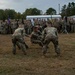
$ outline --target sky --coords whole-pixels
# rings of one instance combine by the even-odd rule
[[[0,0],[0,9],[13,9],[18,12],[22,13],[28,8],[36,8],[43,11],[44,14],[48,8],[54,8],[57,12],[58,15],[59,11],[59,3],[60,5],[60,11],[62,7],[62,6],[66,4],[66,5],[70,2],[75,2],[75,0]]]

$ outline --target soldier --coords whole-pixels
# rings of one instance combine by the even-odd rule
[[[46,22],[47,26],[44,30],[43,33],[42,32],[44,42],[42,43],[44,44],[43,47],[43,55],[45,55],[46,54],[49,43],[52,42],[53,43],[55,48],[55,53],[56,51],[57,55],[60,55],[60,50],[58,40],[58,33],[56,28],[55,27],[51,27],[52,25],[53,24],[49,21]]]
[[[23,25],[19,25],[19,26],[14,32],[12,36],[13,49],[13,54],[16,54],[16,44],[19,48],[20,50],[20,47],[26,56],[26,52],[25,51],[27,47],[28,49],[28,47],[24,41],[24,36],[26,35],[27,36],[25,33],[25,31]]]
[[[38,26],[34,26],[33,31],[31,34],[31,42],[36,44],[40,44],[38,45],[43,46],[42,40],[41,33],[38,29]]]

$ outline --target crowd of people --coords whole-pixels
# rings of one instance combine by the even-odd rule
[[[38,44],[42,47],[44,57],[46,55],[49,43],[52,42],[53,43],[55,48],[55,52],[57,53],[57,56],[60,56],[60,49],[58,39],[58,33],[57,28],[53,27],[52,28],[52,23],[50,21],[46,21],[46,26],[43,31],[43,32],[40,31],[38,25],[33,27],[33,30],[31,34],[30,35],[31,36],[28,36],[28,34],[25,33],[24,25],[22,24],[19,25],[19,26],[14,32],[12,36],[13,50],[13,54],[16,54],[16,47],[17,45],[20,50],[21,48],[25,56],[26,54],[26,50],[28,47],[29,46],[25,43],[24,39],[24,35],[25,36],[30,37],[31,41],[31,43]]]
[[[31,34],[32,30],[33,32],[33,27],[37,25],[39,26],[41,32],[46,26],[46,21],[51,21],[52,22],[52,26],[57,28],[58,32],[60,33],[64,33],[65,29],[66,29],[68,33],[75,32],[75,20],[71,18],[68,18],[66,21],[64,17],[63,19],[59,18],[61,19],[50,19],[52,20],[46,19],[48,20],[43,19],[39,20],[41,19],[26,20],[21,19],[23,20],[6,20],[4,21],[0,20],[0,33],[3,34],[12,34],[17,27],[18,29],[19,23],[23,23],[24,25],[24,29],[25,29],[27,34]]]
[[[55,51],[59,57],[60,53],[60,49],[58,39],[58,32],[61,33],[68,33],[73,32],[75,31],[74,27],[75,29],[75,21],[73,19],[69,19],[63,18],[65,19],[54,19],[48,20],[50,19],[45,20],[33,19],[33,21],[29,20],[9,20],[11,21],[5,20],[5,22],[0,21],[0,33],[3,34],[12,34],[12,38],[13,50],[13,54],[16,54],[16,47],[17,45],[20,50],[21,48],[23,52],[26,56],[26,52],[25,50],[29,48],[24,39],[24,36],[30,37],[31,41],[30,39],[31,43],[38,44],[42,47],[44,57],[47,52],[48,47],[49,48],[48,46],[51,41],[53,43],[55,48]]]

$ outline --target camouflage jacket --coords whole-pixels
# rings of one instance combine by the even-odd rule
[[[33,31],[31,34],[31,39],[36,39],[36,40],[40,38],[42,34],[41,33],[39,30],[36,32]]]
[[[43,31],[42,36],[44,37],[42,38],[49,37],[58,37],[58,33],[56,28],[54,27],[46,27]]]
[[[12,36],[13,37],[19,37],[17,38],[23,37],[28,35],[26,34],[24,28],[17,28],[14,32]]]

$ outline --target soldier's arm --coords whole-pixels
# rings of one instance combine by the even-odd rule
[[[38,33],[39,35],[43,35],[42,34],[39,30]]]
[[[42,36],[45,36],[46,34],[46,29],[44,29],[42,33]]]
[[[46,34],[46,29],[44,29],[42,33],[42,40],[44,41]]]
[[[31,34],[31,38],[37,38],[39,36],[33,32]]]
[[[26,31],[24,30],[25,29],[21,30],[21,35],[28,37],[30,36],[24,32]]]
[[[55,29],[55,33],[58,38],[58,32],[56,28]]]

